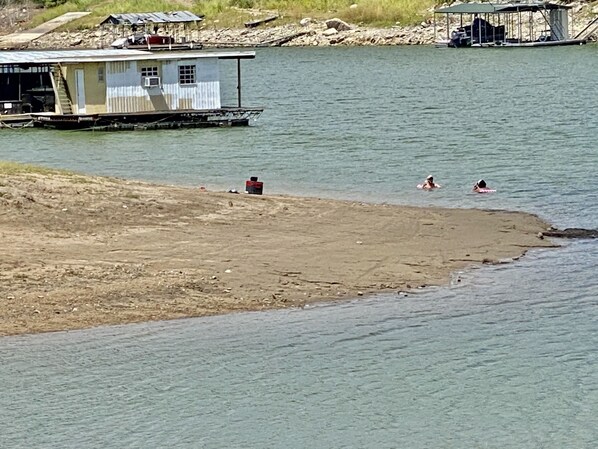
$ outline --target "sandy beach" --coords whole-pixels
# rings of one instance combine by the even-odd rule
[[[468,266],[519,257],[532,247],[552,246],[551,242],[536,236],[549,225],[533,215],[512,212],[408,207],[283,196],[235,194],[64,173],[6,173],[0,172],[0,234],[2,241],[0,288],[0,336],[84,328],[95,326],[300,306],[314,302],[354,298],[378,292],[396,293],[448,282],[451,272]]]

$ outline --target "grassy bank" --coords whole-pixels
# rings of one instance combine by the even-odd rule
[[[275,14],[281,17],[270,24],[273,26],[297,21],[303,18],[324,19],[335,17],[357,24],[372,26],[390,26],[399,23],[403,25],[415,24],[430,16],[430,10],[437,2],[433,0],[206,0],[190,3],[186,1],[158,0],[127,0],[119,1],[93,0],[69,0],[63,4],[42,10],[32,21],[31,26],[35,26],[67,12],[80,11],[92,11],[91,15],[67,25],[68,29],[81,29],[90,28],[96,25],[111,13],[141,12],[189,10],[196,14],[205,16],[203,26],[220,28],[231,27],[243,27],[244,22]]]
[[[43,175],[52,174],[66,174],[70,172],[31,165],[7,161],[0,161],[0,175],[32,174],[39,174]]]
[[[0,161],[0,177],[7,177],[21,175],[47,176],[51,175],[54,176],[58,175],[64,178],[68,178],[76,182],[87,178],[83,175],[70,170],[62,169],[56,169],[35,165],[15,162],[7,161]],[[0,179],[0,186],[5,186],[6,184]]]

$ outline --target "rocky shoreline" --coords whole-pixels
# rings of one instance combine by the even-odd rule
[[[433,17],[414,26],[397,25],[387,28],[373,28],[347,23],[334,17],[324,20],[305,18],[295,23],[275,25],[275,22],[252,28],[217,28],[213,25],[204,25],[198,30],[188,30],[185,34],[186,41],[200,44],[205,48],[255,47],[280,46],[322,47],[333,46],[379,46],[402,45],[430,45],[445,37],[446,23],[443,17],[438,16],[435,24]],[[51,48],[108,48],[115,39],[123,36],[107,28],[98,27],[88,30],[54,32],[31,42],[26,48],[34,49]],[[585,27],[589,19],[597,8],[581,3],[576,3],[571,10],[576,19],[572,32],[576,33]],[[598,32],[589,37],[592,42],[598,40]],[[449,24],[449,29],[455,29],[457,22]]]
[[[432,23],[423,22],[419,25],[410,27],[366,28],[349,25],[346,29],[342,25],[338,28],[326,26],[326,21],[310,21],[306,25],[290,24],[260,28],[224,29],[206,28],[187,32],[187,41],[198,43],[207,48],[255,47],[276,46],[316,46],[320,47],[331,46],[345,46],[420,45],[433,44],[435,40],[434,27]],[[97,29],[72,32],[54,32],[32,42],[27,48],[58,48],[65,47],[88,48],[107,48],[118,37],[109,30]]]

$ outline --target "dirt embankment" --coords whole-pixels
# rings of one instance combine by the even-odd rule
[[[25,1],[17,4],[13,3],[7,4],[7,2],[0,0],[0,35],[8,34],[20,31],[29,28],[29,22],[32,18],[39,10],[32,2]]]

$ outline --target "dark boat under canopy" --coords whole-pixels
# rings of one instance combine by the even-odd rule
[[[446,38],[438,43],[444,46],[459,48],[464,47],[526,47],[585,44],[586,40],[578,37],[571,38],[569,31],[569,13],[570,6],[547,2],[519,2],[517,3],[464,3],[435,10],[435,27],[437,14],[444,14],[446,18]],[[459,23],[458,27],[451,31],[451,24]]]

